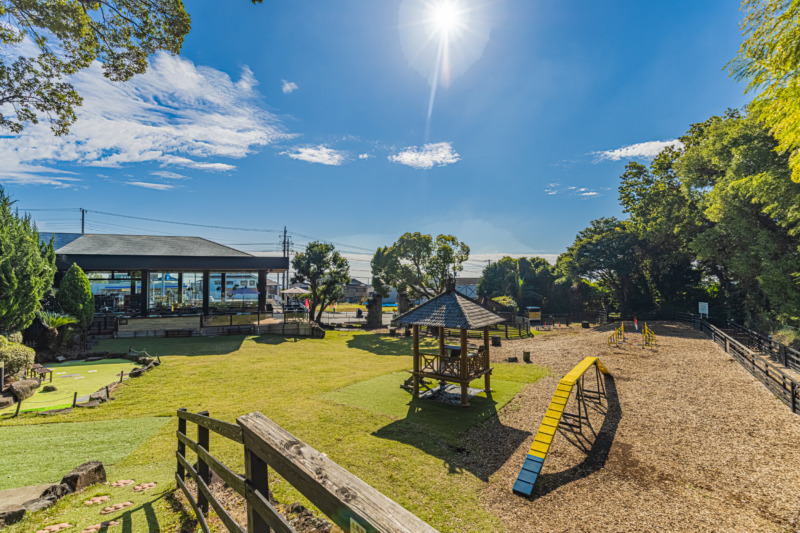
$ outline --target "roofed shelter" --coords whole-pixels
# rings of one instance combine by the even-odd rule
[[[491,392],[490,377],[492,370],[490,366],[490,357],[489,327],[506,320],[455,290],[449,290],[399,316],[396,321],[400,324],[411,325],[413,334],[413,396],[419,397],[420,380],[426,378],[436,379],[441,383],[450,382],[461,386],[461,406],[469,406],[468,390],[469,383],[483,375],[485,382],[485,392]],[[420,353],[419,344],[419,326],[435,327],[438,331],[438,355]],[[483,346],[475,353],[469,353],[467,339],[467,330],[483,330]],[[460,329],[460,345],[456,347],[445,345],[444,329]]]
[[[257,273],[258,306],[260,310],[266,309],[267,273],[284,272],[288,269],[289,258],[279,256],[257,256],[198,237],[107,234],[56,233],[51,234],[41,233],[40,237],[46,242],[53,238],[56,257],[56,267],[61,274],[75,263],[88,273],[106,272],[111,274],[109,280],[130,281],[130,301],[140,300],[139,307],[141,316],[147,316],[150,306],[149,294],[152,275],[162,274],[162,284],[173,273],[177,273],[178,303],[182,303],[185,274],[191,273],[202,281],[196,281],[192,289],[202,296],[202,313],[207,316],[210,312],[210,277],[212,272],[221,274],[223,288],[225,274],[231,272]]]

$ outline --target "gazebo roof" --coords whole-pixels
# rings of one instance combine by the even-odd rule
[[[419,325],[437,327],[468,329],[478,329],[503,322],[505,319],[458,292],[453,290],[441,294],[399,316],[396,321],[401,324]]]

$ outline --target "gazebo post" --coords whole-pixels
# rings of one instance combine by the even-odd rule
[[[460,332],[461,350],[460,357],[460,373],[461,381],[461,406],[465,407],[469,406],[468,391],[469,381],[468,383],[467,348],[467,330],[461,327]]]
[[[413,343],[413,397],[419,397],[419,378],[420,380],[419,371],[419,326],[415,324],[412,325]]]
[[[491,392],[490,379],[490,374],[491,374],[488,370],[490,363],[490,355],[489,348],[490,344],[489,339],[489,327],[485,326],[483,329],[484,353],[484,370],[487,372],[484,374],[485,380],[485,389],[484,389],[487,394]]]

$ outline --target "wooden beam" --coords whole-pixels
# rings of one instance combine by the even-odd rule
[[[485,326],[483,329],[484,353],[484,369],[490,368],[490,340],[489,327]],[[485,389],[484,389],[487,394],[491,392],[490,377],[491,373],[490,371],[484,374],[485,385]]]
[[[433,528],[404,508],[293,435],[260,413],[255,412],[238,418],[237,422],[243,427],[245,449],[256,455],[345,532],[436,533]]]
[[[420,367],[419,362],[419,326],[415,324],[412,326],[413,344],[413,397],[419,397],[419,371]]]
[[[467,329],[462,328],[460,331],[460,344],[461,348],[460,359],[460,376],[462,380],[461,387],[461,406],[464,407],[469,406],[468,391],[468,381],[462,381],[468,379],[468,373],[467,358],[468,354],[467,341],[467,337],[468,333]]]

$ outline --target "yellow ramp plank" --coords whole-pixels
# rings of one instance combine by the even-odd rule
[[[534,441],[531,447],[531,451],[536,452],[540,452],[546,455],[549,449],[549,444],[545,444],[540,442]]]
[[[549,445],[552,441],[554,437],[554,435],[550,435],[540,432],[535,436],[535,442],[540,442]]]

